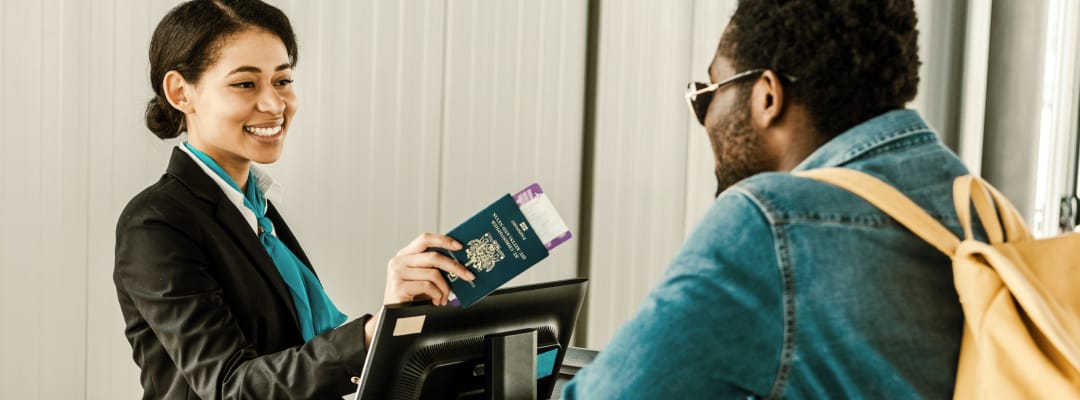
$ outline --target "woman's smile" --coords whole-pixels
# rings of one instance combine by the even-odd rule
[[[243,128],[245,132],[259,142],[268,143],[272,143],[280,141],[283,138],[284,134],[283,130],[284,120],[280,120],[257,124],[245,125]]]

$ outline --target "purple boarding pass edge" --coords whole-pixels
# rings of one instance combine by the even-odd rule
[[[551,250],[565,242],[569,240],[572,236],[570,231],[568,231],[563,234],[553,239],[549,242],[545,244],[546,249]]]
[[[517,205],[522,205],[544,193],[542,189],[537,182],[533,183],[517,193],[513,197]]]
[[[545,192],[538,183],[534,182],[513,196],[514,199],[517,205],[522,205],[534,199]],[[571,232],[568,231],[544,244],[545,248],[549,251],[569,240],[572,236]]]

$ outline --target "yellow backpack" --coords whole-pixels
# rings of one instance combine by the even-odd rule
[[[1080,233],[1068,233],[1045,239],[1034,239],[1013,205],[999,192],[979,177],[969,175],[956,178],[954,182],[954,204],[965,236],[962,241],[917,205],[891,186],[865,173],[845,168],[827,168],[799,172],[795,174],[835,185],[861,197],[881,210],[952,259],[954,282],[965,317],[954,397],[965,399],[1005,398],[1010,399],[1049,399],[1080,398]],[[973,204],[990,243],[979,242],[972,237],[970,204]]]

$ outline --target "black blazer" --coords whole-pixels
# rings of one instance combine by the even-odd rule
[[[114,280],[126,326],[125,333],[140,369],[145,399],[212,399],[231,398],[288,399],[338,398],[356,389],[349,379],[360,374],[366,351],[364,343],[364,326],[369,314],[303,343],[289,290],[250,226],[218,186],[185,152],[175,148],[166,173],[159,181],[131,199],[117,223]],[[279,238],[308,266],[312,265],[276,209],[270,204],[267,213]]]

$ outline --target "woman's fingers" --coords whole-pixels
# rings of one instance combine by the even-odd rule
[[[426,249],[434,247],[450,248],[461,247],[455,240],[443,235],[423,234],[398,253],[388,264],[387,286],[384,299],[387,304],[413,300],[416,296],[425,295],[432,299],[433,304],[444,305],[448,302],[451,287],[439,271],[445,271],[468,281],[475,280],[475,274],[453,259],[445,255],[431,251],[416,253],[410,252],[416,249]]]
[[[448,295],[443,294],[431,281],[418,281],[405,281],[400,284],[399,288],[404,296],[406,297],[406,301],[414,299],[420,296],[426,296],[431,299],[433,304],[438,305],[445,305],[448,300]]]
[[[473,281],[475,278],[475,274],[452,258],[442,254],[434,252],[426,252],[417,254],[407,254],[396,257],[390,261],[390,269],[403,268],[403,267],[412,268],[431,268],[441,270],[455,275],[468,281]]]
[[[439,298],[448,297],[451,289],[449,285],[437,269],[429,268],[405,268],[394,272],[397,272],[397,277],[402,281],[426,281],[434,284],[441,294]]]
[[[422,253],[428,249],[433,247],[451,250],[460,250],[463,246],[458,242],[449,236],[433,233],[423,233],[398,252],[397,256]]]

